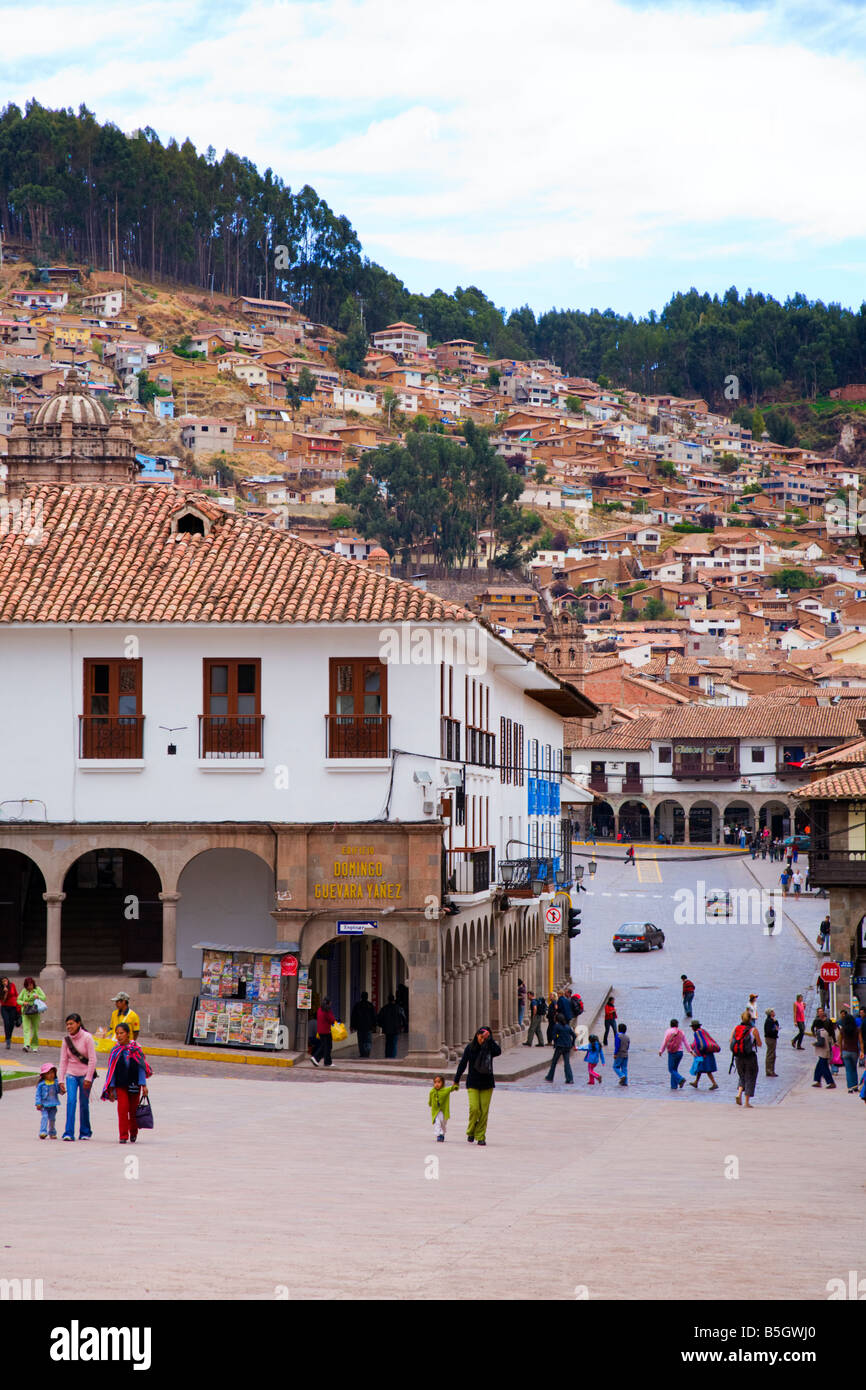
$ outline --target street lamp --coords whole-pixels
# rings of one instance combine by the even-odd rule
[[[566,874],[564,870],[559,869],[555,871],[555,880],[558,887],[561,887],[566,881]]]
[[[531,881],[531,887],[533,896],[540,896],[544,889],[545,885],[545,880],[540,878],[533,878]]]
[[[514,865],[510,863],[502,863],[500,867],[501,871],[502,882],[506,887],[511,885],[513,881],[515,869]]]

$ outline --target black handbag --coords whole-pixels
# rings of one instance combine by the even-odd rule
[[[147,1129],[152,1130],[154,1126],[153,1115],[149,1097],[145,1096],[140,1099],[138,1107],[136,1111],[136,1124],[139,1129]]]

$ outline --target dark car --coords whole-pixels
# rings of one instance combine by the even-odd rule
[[[613,937],[613,947],[616,952],[623,950],[649,951],[655,946],[662,950],[665,939],[663,931],[650,922],[640,923],[636,922],[622,924],[615,933]]]
[[[811,836],[802,833],[798,833],[792,836],[788,836],[783,839],[783,845],[787,848],[794,847],[799,851],[809,851],[811,844]]]

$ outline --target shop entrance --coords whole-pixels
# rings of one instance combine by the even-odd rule
[[[357,1058],[359,1054],[357,1040],[350,1029],[353,1010],[365,991],[377,1017],[387,1010],[391,996],[401,1012],[398,1018],[391,1012],[386,1012],[382,1021],[398,1021],[400,1028],[397,1038],[397,1056],[404,1056],[408,1047],[408,1026],[411,1007],[407,966],[401,953],[388,941],[370,934],[336,937],[323,944],[316,953],[310,966],[311,1008],[308,1015],[308,1039],[315,1036],[316,1011],[322,999],[329,997],[332,1011],[350,1032],[346,1043],[335,1045],[335,1056],[342,1051],[348,1058]],[[380,1028],[374,1033],[371,1052],[373,1058],[385,1057],[386,1039]]]
[[[141,855],[125,849],[105,848],[85,853],[74,862],[65,876],[61,924],[61,957],[63,965],[69,974],[120,974],[123,968],[144,968],[162,961],[162,904],[159,898],[162,883],[154,866]]]
[[[46,909],[43,897],[45,890],[45,880],[38,866],[24,854],[6,849],[0,851],[0,962],[6,970],[38,975],[45,963],[46,937]]]

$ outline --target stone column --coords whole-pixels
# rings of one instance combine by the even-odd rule
[[[177,946],[177,904],[181,896],[178,892],[160,892],[158,896],[162,906],[162,963],[159,974],[163,978],[180,978],[181,972],[176,962]]]
[[[453,1034],[453,1021],[454,979],[452,970],[444,973],[443,978],[444,1007],[443,1030],[444,1035],[443,1040],[446,1047],[452,1046],[454,1041]]]
[[[61,981],[66,979],[66,972],[61,963],[61,924],[62,906],[66,895],[63,891],[56,893],[45,892],[42,897],[46,904],[46,948],[45,963],[40,973],[40,981]]]
[[[684,807],[684,845],[691,845],[690,830],[690,807]]]
[[[467,1021],[468,1013],[467,994],[468,990],[467,967],[464,963],[458,967],[457,980],[457,1033],[456,1042],[458,1049],[462,1049],[468,1040],[468,1031],[469,1025]]]

